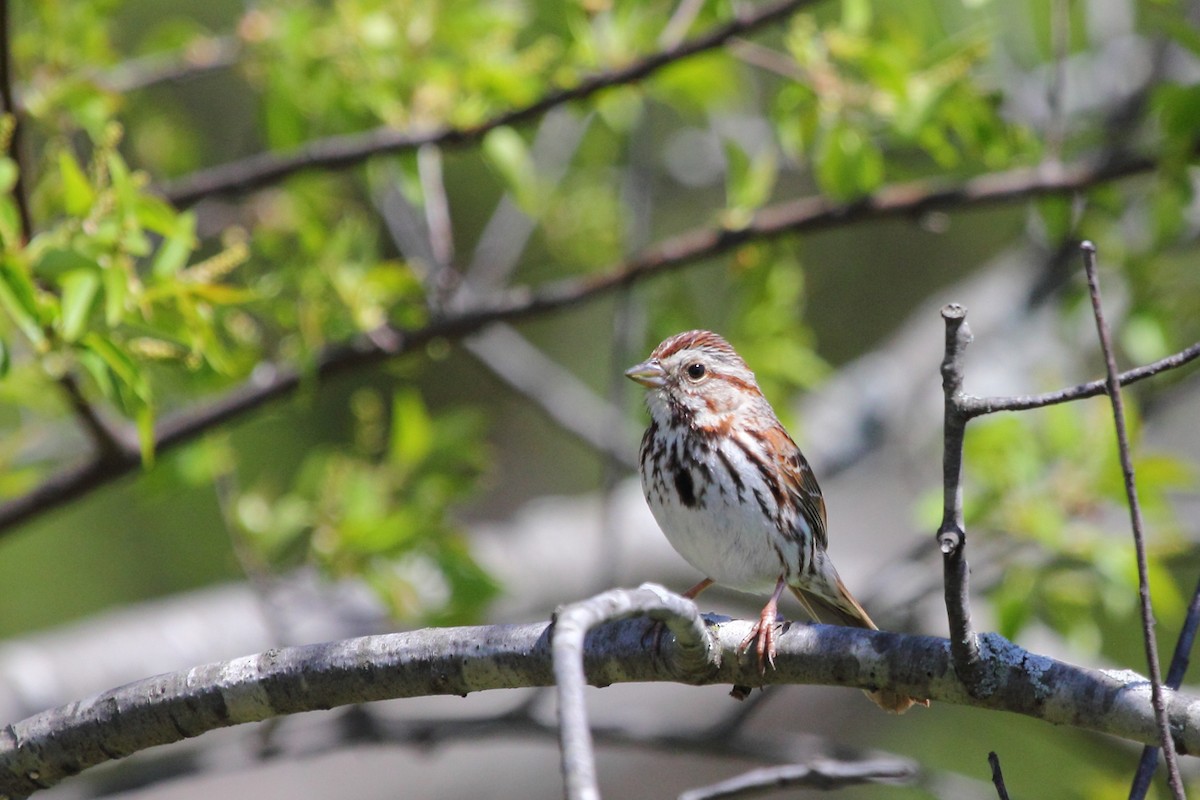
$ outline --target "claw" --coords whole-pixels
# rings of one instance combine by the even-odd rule
[[[754,642],[757,658],[759,675],[765,675],[767,665],[775,669],[775,657],[777,652],[775,642],[776,610],[769,605],[762,612],[759,620],[739,646],[739,652],[746,652]]]
[[[746,652],[751,642],[755,643],[758,665],[758,671],[760,675],[765,675],[767,665],[775,669],[776,644],[775,628],[777,617],[777,606],[779,598],[786,585],[785,579],[781,576],[772,595],[762,610],[759,621],[754,625],[747,636],[737,648],[740,653]]]
[[[666,625],[663,621],[653,620],[641,637],[641,646],[651,649],[654,655],[659,655],[661,651],[662,641],[664,635],[666,631]]]

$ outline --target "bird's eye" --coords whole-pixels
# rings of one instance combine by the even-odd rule
[[[697,381],[704,377],[706,373],[706,367],[701,363],[697,362],[689,365],[686,369],[686,371],[690,379]]]

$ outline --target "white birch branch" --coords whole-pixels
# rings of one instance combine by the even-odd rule
[[[554,675],[547,623],[430,629],[279,649],[138,681],[28,718],[0,730],[0,798],[25,797],[92,766],[158,745],[172,743],[216,729],[277,716],[383,699],[468,693],[490,689],[553,685]],[[1135,673],[1092,670],[1028,652],[993,633],[980,635],[982,678],[973,698],[954,675],[947,639],[793,623],[779,636],[777,669],[759,677],[754,659],[739,657],[736,650],[752,623],[707,616],[713,656],[704,670],[682,658],[673,636],[664,637],[660,657],[651,657],[643,641],[648,622],[636,619],[601,625],[586,635],[584,670],[590,685],[667,681],[700,685],[816,684],[867,689],[887,688],[936,701],[1012,712],[1143,743],[1158,741],[1147,680]],[[1177,749],[1182,755],[1200,751],[1200,698],[1166,690],[1165,698]]]

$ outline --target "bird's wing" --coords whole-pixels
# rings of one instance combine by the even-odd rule
[[[766,432],[765,437],[768,441],[768,452],[774,454],[779,471],[784,477],[785,489],[797,502],[805,519],[811,526],[815,544],[823,551],[827,546],[827,522],[825,505],[821,491],[811,467],[797,445],[782,427],[773,427]]]

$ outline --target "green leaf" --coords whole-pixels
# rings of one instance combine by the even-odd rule
[[[61,329],[63,338],[70,343],[76,341],[85,331],[101,283],[99,270],[88,269],[74,271],[64,276],[61,282],[63,288],[61,302]]]
[[[86,174],[76,161],[73,155],[68,150],[64,149],[59,152],[58,160],[60,173],[62,178],[63,198],[65,210],[70,215],[80,217],[85,215],[91,208],[95,200],[95,192]]]
[[[81,344],[99,357],[121,383],[132,391],[135,398],[145,405],[149,404],[151,397],[149,384],[136,362],[123,350],[108,339],[92,331],[82,337]]]
[[[870,0],[845,0],[842,4],[842,15],[843,27],[846,32],[857,35],[863,35],[867,33],[871,25],[872,16]]]
[[[110,327],[114,327],[122,321],[125,313],[125,305],[129,292],[129,275],[120,267],[114,265],[100,271],[104,285],[105,315],[106,324]]]
[[[7,377],[11,369],[11,353],[6,341],[0,339],[0,379]]]
[[[196,245],[195,227],[196,221],[195,215],[191,213],[183,213],[175,219],[168,232],[164,233],[165,239],[154,259],[151,270],[155,278],[166,278],[179,272],[186,264]]]
[[[46,347],[46,339],[43,332],[39,309],[36,297],[36,290],[26,271],[10,259],[5,259],[0,265],[0,305],[4,306],[20,330],[39,349]]]
[[[751,158],[737,142],[728,139],[723,143],[727,164],[726,179],[727,203],[730,209],[743,212],[753,212],[769,200],[777,175],[777,160],[773,149],[766,147]]]
[[[91,377],[102,394],[106,398],[112,400],[117,398],[117,393],[112,374],[105,361],[94,352],[89,350],[80,350],[77,354],[78,360]]]
[[[96,260],[77,250],[55,247],[51,247],[42,252],[34,266],[34,274],[40,278],[60,285],[66,276],[80,271],[99,270],[100,266]]]
[[[15,162],[11,158],[5,157],[0,157],[0,194],[8,194],[12,192],[16,184],[18,176],[18,168]]]
[[[391,460],[398,465],[413,465],[419,463],[429,454],[434,436],[432,420],[419,393],[414,390],[400,391],[393,397],[392,412],[390,454]]]

